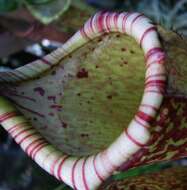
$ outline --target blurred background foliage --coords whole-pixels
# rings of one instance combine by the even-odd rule
[[[160,24],[167,29],[173,30],[182,35],[187,37],[187,0],[139,0],[141,1],[133,0],[61,0],[0,0],[0,71],[5,70],[14,69],[43,56],[57,48],[74,32],[78,29],[91,14],[99,10],[132,11],[142,12],[149,17],[156,23]],[[0,190],[65,190],[70,189],[65,185],[60,183],[53,177],[49,175],[35,164],[31,159],[26,156],[20,148],[4,130],[0,127]],[[121,180],[130,177],[138,176],[146,173],[159,171],[163,169],[180,165],[187,165],[186,159],[176,161],[156,164],[150,166],[146,166],[115,174],[112,178],[114,180]]]
[[[78,4],[84,9],[86,4],[92,6],[97,9],[102,10],[107,10],[128,11],[135,11],[142,12],[146,15],[150,17],[157,23],[161,24],[167,28],[173,29],[187,35],[187,23],[186,19],[187,15],[187,0],[143,0],[139,1],[135,0],[101,0],[103,1],[97,0],[79,0],[75,1],[71,0],[0,0],[0,14],[4,14],[8,12],[14,11],[23,7],[27,8],[33,16],[40,20],[43,24],[48,24],[59,18],[64,12],[68,11],[69,7],[73,4]]]

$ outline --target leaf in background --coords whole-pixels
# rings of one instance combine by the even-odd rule
[[[57,19],[69,8],[71,1],[72,0],[26,0],[24,1],[26,6],[29,10],[33,16],[34,16],[43,23],[46,24],[48,24],[53,21]]]
[[[11,11],[16,9],[18,5],[18,1],[16,0],[0,0],[0,12],[4,12]]]
[[[82,27],[85,22],[93,15],[96,13],[96,9],[95,9],[87,4],[82,0],[75,0],[77,1],[72,1],[71,5],[67,11],[55,22],[55,27],[56,27],[61,31],[69,33],[73,33],[72,34],[76,31],[81,27]]]

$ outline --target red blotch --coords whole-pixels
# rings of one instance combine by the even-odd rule
[[[121,51],[126,51],[128,49],[124,48],[121,48]]]
[[[61,111],[62,107],[63,106],[56,104],[52,104],[54,105],[50,105],[50,108],[55,109],[57,111]]]
[[[122,35],[119,34],[117,34],[116,37],[118,38]]]
[[[48,100],[52,100],[55,104],[56,100],[56,97],[54,96],[48,96]]]
[[[68,125],[66,125],[68,124],[62,121],[62,126],[63,128],[67,128]]]
[[[86,69],[82,68],[77,74],[77,78],[88,78],[88,71]]]
[[[108,95],[107,97],[108,99],[112,99],[112,95]]]
[[[47,115],[51,116],[54,116],[54,113],[51,112]]]
[[[45,90],[41,87],[36,87],[35,89],[34,87],[34,92],[38,92],[41,96],[44,96],[45,92]]]
[[[102,38],[100,38],[96,41],[101,42],[102,40]]]
[[[89,137],[89,135],[87,134],[81,134],[81,137]]]

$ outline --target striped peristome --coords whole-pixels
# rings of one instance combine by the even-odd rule
[[[107,149],[97,154],[88,157],[78,158],[63,154],[62,152],[47,142],[35,128],[21,115],[16,110],[9,101],[0,96],[0,124],[4,127],[27,154],[48,172],[59,180],[63,181],[74,189],[81,190],[94,190],[120,166],[134,154],[143,147],[144,147],[150,138],[149,130],[150,124],[160,107],[162,101],[166,78],[164,66],[165,53],[163,51],[160,44],[155,26],[151,22],[151,21],[142,14],[138,13],[129,13],[125,12],[121,13],[99,12],[89,19],[79,31],[60,48],[41,59],[11,71],[5,72],[0,75],[0,82],[16,82],[31,79],[44,71],[48,70],[66,55],[93,39],[106,33],[117,32],[123,33],[133,37],[144,51],[146,63],[145,86],[143,97],[138,110],[128,127]]]

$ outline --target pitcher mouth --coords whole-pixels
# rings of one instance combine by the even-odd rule
[[[47,171],[59,179],[64,181],[72,187],[76,189],[83,189],[82,187],[88,186],[86,189],[94,189],[118,167],[135,153],[147,144],[150,138],[149,129],[161,105],[165,89],[166,76],[164,64],[165,58],[165,54],[162,49],[157,34],[156,29],[144,15],[137,13],[105,13],[101,12],[92,17],[85,25],[82,29],[81,29],[60,48],[41,59],[9,72],[2,72],[0,76],[0,82],[17,82],[33,78],[57,64],[62,58],[91,40],[106,33],[115,32],[125,33],[135,38],[144,51],[146,64],[145,84],[143,97],[138,110],[128,127],[120,136],[117,140],[104,151],[94,156],[87,158],[81,158],[77,159],[64,155],[46,142],[47,141],[37,142],[40,143],[32,153],[32,158]],[[0,122],[6,130],[14,132],[15,122],[17,127],[26,132],[29,137],[23,140],[17,140],[24,150],[30,155],[30,148],[28,148],[35,138],[37,133],[37,138],[41,138],[41,135],[36,132],[34,128],[22,125],[24,118],[17,120],[16,113],[14,113],[14,108],[2,98],[0,100]],[[78,182],[76,174],[82,175],[84,180]],[[67,169],[65,174],[62,169],[62,165]],[[16,138],[20,136],[20,139],[23,134],[21,132],[20,135],[16,135]],[[89,172],[85,169],[89,167],[92,172]],[[42,146],[42,148],[38,150],[38,146]],[[34,132],[33,137],[30,131]],[[84,172],[81,174],[81,167]]]

